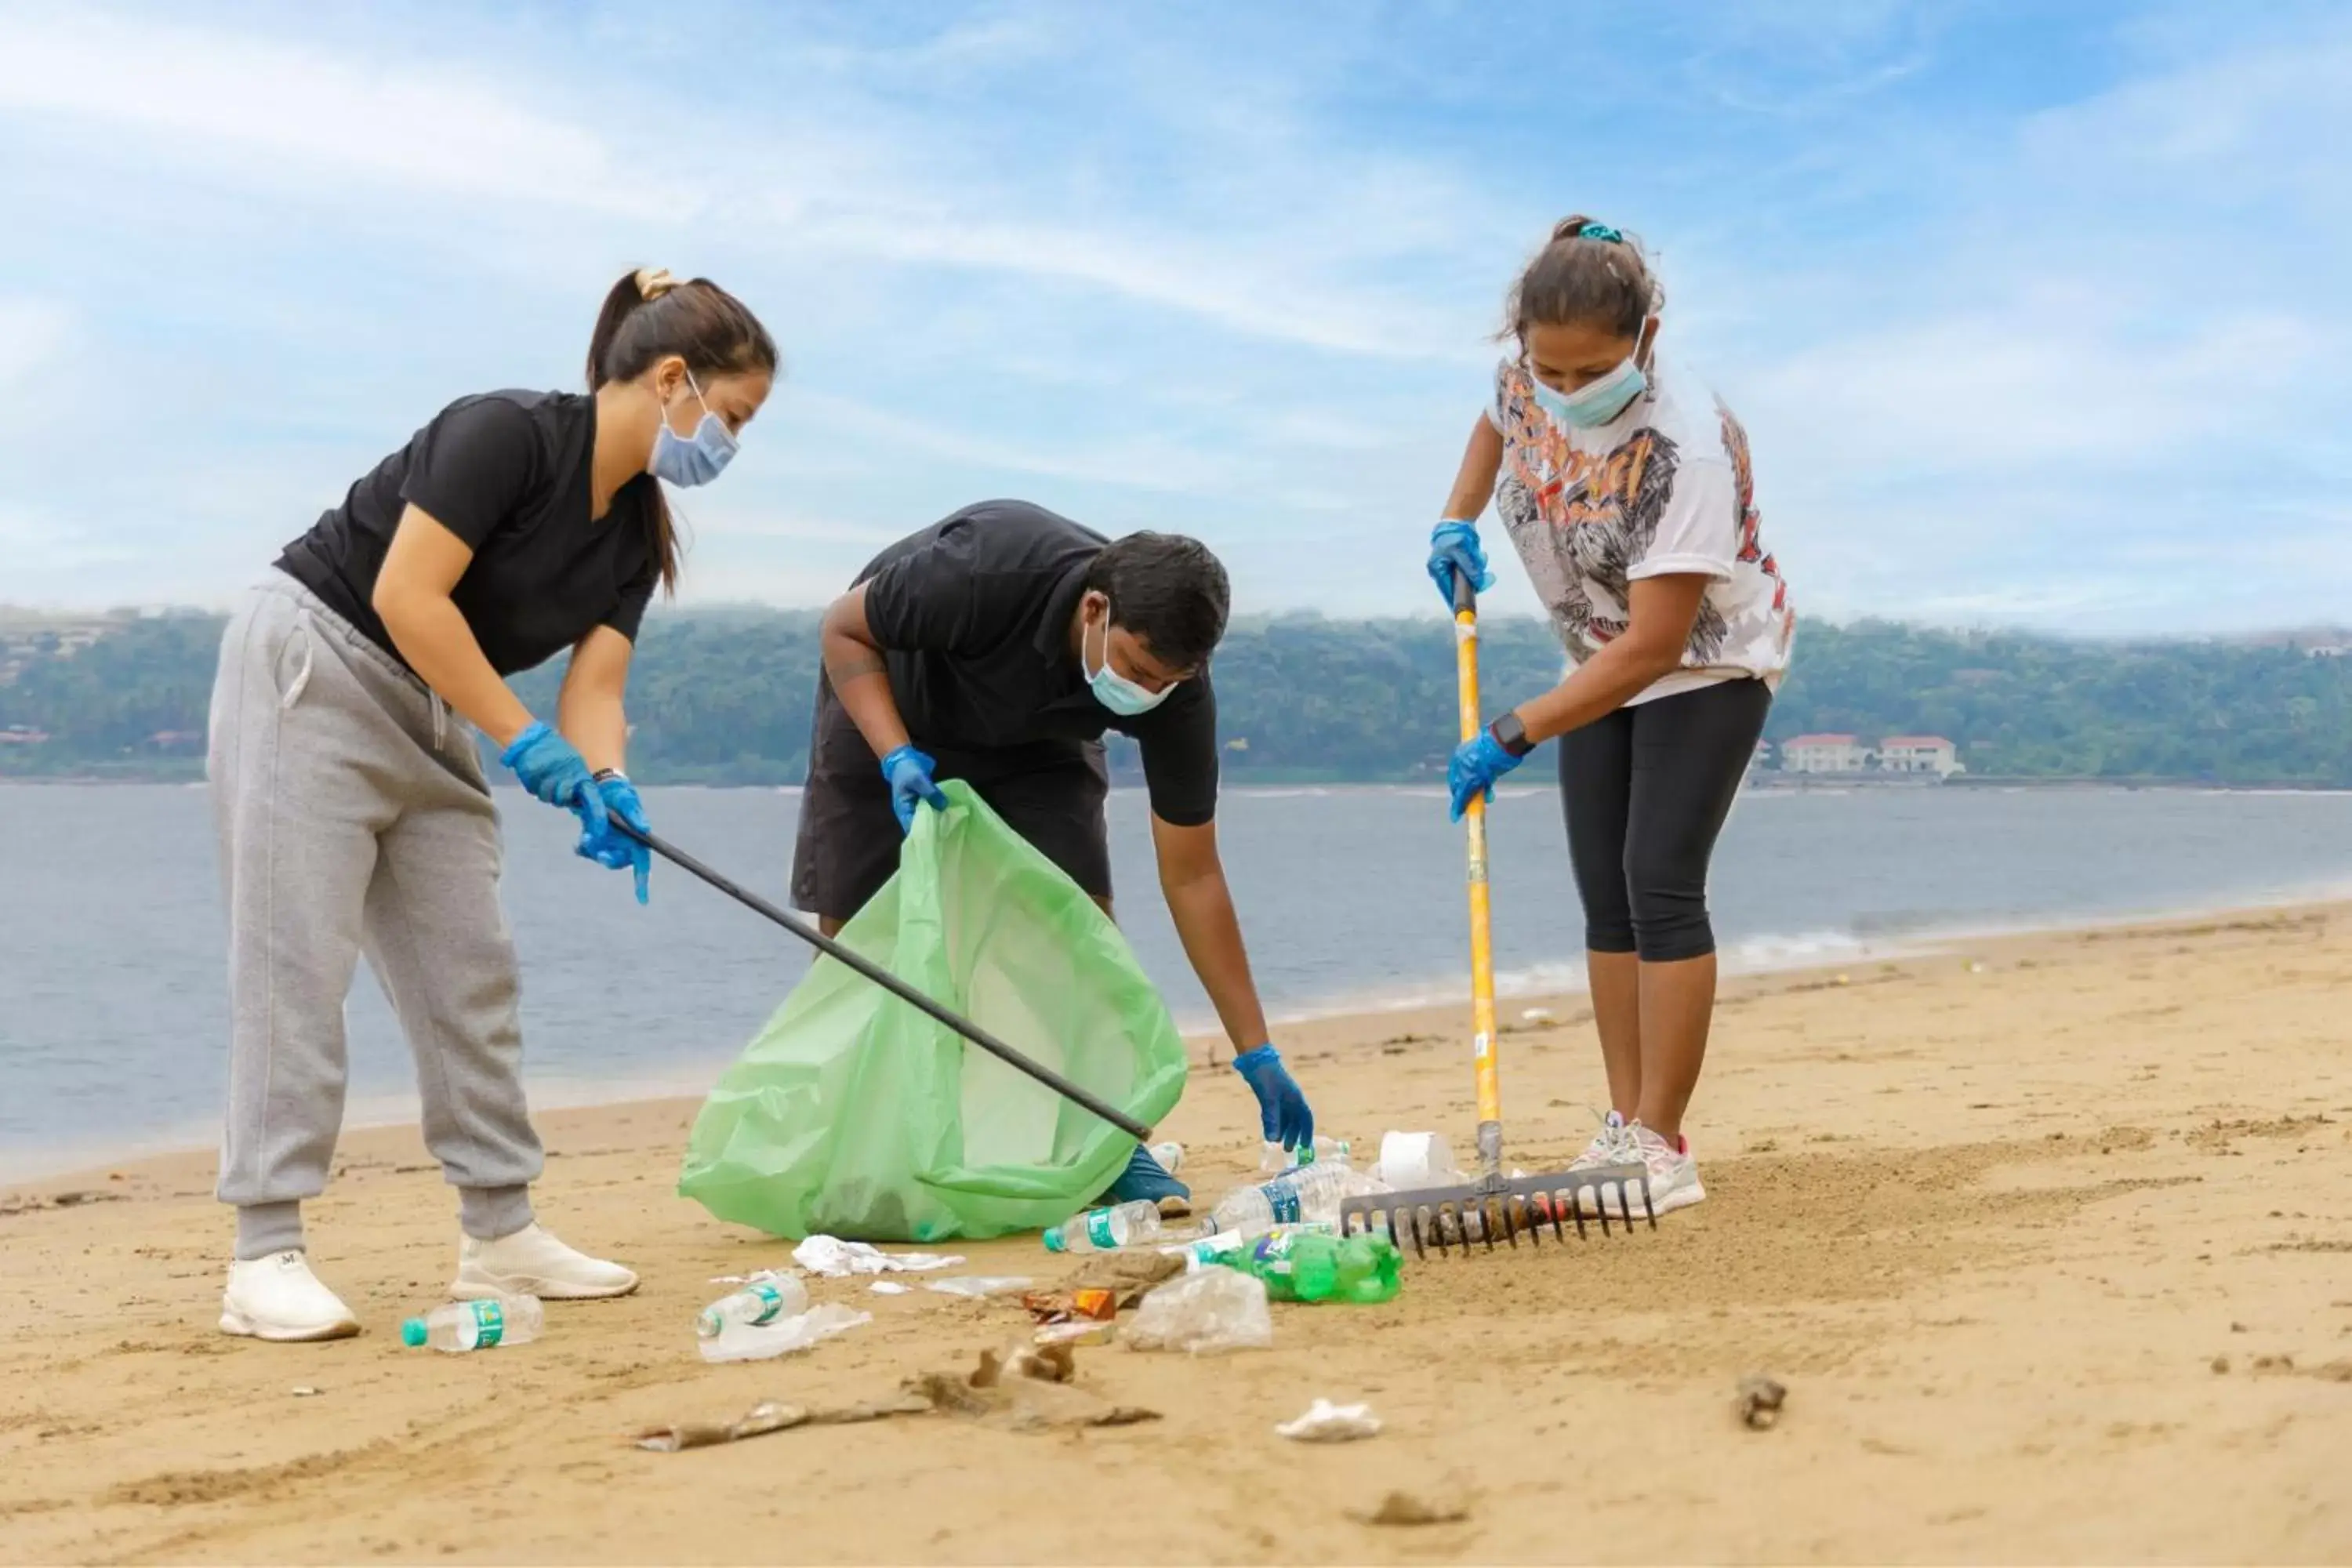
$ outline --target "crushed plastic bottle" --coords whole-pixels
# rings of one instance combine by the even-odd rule
[[[1109,1250],[1157,1239],[1161,1231],[1160,1217],[1155,1201],[1139,1200],[1087,1211],[1045,1231],[1043,1239],[1047,1251],[1075,1253]]]
[[[1259,1169],[1261,1173],[1276,1173],[1297,1167],[1332,1163],[1346,1163],[1350,1156],[1350,1145],[1347,1141],[1318,1136],[1311,1143],[1294,1150],[1286,1149],[1279,1142],[1268,1142],[1263,1147]]]
[[[769,1324],[780,1319],[796,1316],[809,1309],[809,1297],[805,1286],[795,1277],[772,1274],[752,1278],[741,1288],[705,1308],[697,1320],[698,1337],[707,1341],[719,1338],[730,1324],[751,1326]]]
[[[1145,1296],[1124,1338],[1133,1349],[1182,1351],[1194,1355],[1272,1347],[1273,1325],[1265,1284],[1254,1277],[1227,1268],[1209,1268],[1171,1279]]]
[[[1373,1304],[1393,1299],[1400,1286],[1401,1256],[1386,1237],[1363,1235],[1341,1238],[1333,1236],[1276,1231],[1242,1247],[1218,1260],[1222,1266],[1251,1274],[1264,1282],[1269,1297],[1275,1300]]]
[[[1268,1182],[1235,1189],[1219,1201],[1207,1224],[1210,1231],[1234,1231],[1245,1235],[1259,1235],[1277,1226],[1293,1226],[1307,1221],[1336,1223],[1342,1205],[1348,1198],[1388,1190],[1379,1179],[1338,1161],[1297,1167]]]
[[[830,1301],[764,1324],[726,1323],[718,1336],[699,1339],[697,1345],[704,1362],[712,1363],[760,1360],[806,1350],[824,1340],[872,1321],[872,1314]]]
[[[425,1346],[453,1353],[529,1342],[543,1333],[544,1319],[542,1305],[534,1296],[501,1296],[443,1305],[424,1316],[405,1321],[402,1332],[404,1343],[411,1347]]]

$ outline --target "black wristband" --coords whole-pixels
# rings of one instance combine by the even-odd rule
[[[1507,712],[1489,725],[1489,732],[1508,754],[1516,758],[1526,757],[1534,748],[1534,743],[1528,740],[1523,723],[1515,712]]]
[[[623,779],[625,783],[625,776],[618,769],[605,768],[595,771],[592,775],[593,782],[601,783],[614,779]]]

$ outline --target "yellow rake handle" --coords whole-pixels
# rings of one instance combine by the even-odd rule
[[[1470,922],[1474,1047],[1481,1176],[1500,1177],[1501,1106],[1496,1058],[1496,1036],[1486,804],[1483,792],[1471,799],[1465,811],[1467,848],[1467,884]],[[1478,638],[1475,588],[1458,570],[1454,575],[1460,739],[1466,742],[1475,738],[1483,727],[1477,668]]]

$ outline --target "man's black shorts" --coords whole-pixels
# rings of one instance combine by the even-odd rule
[[[845,920],[863,907],[897,869],[902,837],[885,779],[870,749],[829,690],[821,692],[814,729],[810,771],[801,809],[793,874],[793,898],[796,907],[823,917]],[[1105,808],[1109,781],[1100,742],[1045,742],[980,753],[937,754],[936,779],[962,778],[1013,828],[1094,897],[1106,900],[1112,895]]]

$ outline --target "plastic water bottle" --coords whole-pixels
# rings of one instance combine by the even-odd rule
[[[1321,1163],[1347,1163],[1351,1147],[1347,1141],[1318,1136],[1308,1144],[1290,1151],[1278,1142],[1270,1142],[1264,1143],[1259,1169],[1262,1173],[1273,1173]]]
[[[1163,1253],[1181,1258],[1189,1273],[1226,1262],[1232,1256],[1255,1239],[1238,1231],[1213,1231],[1207,1235],[1176,1247],[1160,1248]],[[1267,1238],[1303,1234],[1335,1235],[1337,1226],[1328,1222],[1309,1222],[1291,1226],[1279,1226],[1263,1234]]]
[[[543,1333],[543,1310],[539,1299],[525,1295],[499,1297],[442,1305],[423,1317],[408,1319],[403,1325],[403,1342],[410,1347],[426,1346],[452,1353],[530,1342]]]
[[[1271,1300],[1310,1302],[1328,1301],[1369,1304],[1392,1300],[1400,1286],[1401,1257],[1386,1237],[1365,1235],[1345,1237],[1276,1230],[1236,1249],[1219,1262],[1255,1276],[1264,1282]]]
[[[1044,1233],[1044,1243],[1048,1252],[1071,1253],[1108,1250],[1157,1239],[1162,1226],[1155,1201],[1138,1200],[1083,1213]]]
[[[1278,1226],[1294,1226],[1309,1221],[1335,1224],[1347,1198],[1386,1190],[1377,1178],[1355,1171],[1340,1161],[1298,1166],[1268,1182],[1234,1190],[1219,1202],[1210,1218],[1210,1229],[1258,1236]]]
[[[698,1338],[712,1341],[721,1336],[730,1325],[753,1326],[769,1324],[782,1318],[796,1317],[809,1309],[809,1295],[799,1279],[787,1275],[772,1275],[750,1280],[742,1287],[707,1307],[698,1316],[697,1325]]]
[[[1164,1171],[1172,1175],[1178,1171],[1183,1159],[1184,1151],[1181,1143],[1171,1141],[1150,1145],[1147,1151]]]

